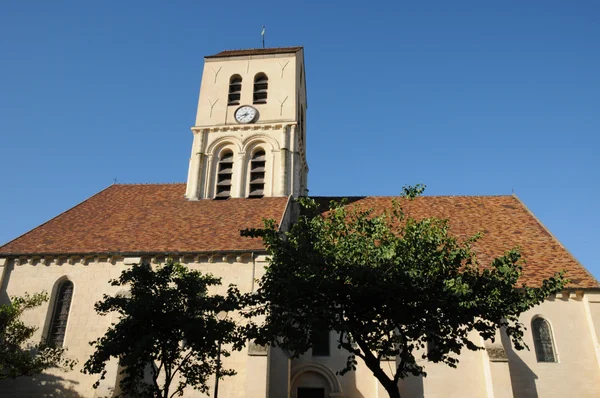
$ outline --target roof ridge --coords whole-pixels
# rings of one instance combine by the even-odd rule
[[[112,187],[117,184],[112,184],[94,194],[80,202],[55,216],[49,219],[43,223],[5,243],[0,246],[0,250],[8,245],[13,242],[27,235],[32,233],[37,230],[66,213],[79,207],[88,201],[100,194],[106,191]]]

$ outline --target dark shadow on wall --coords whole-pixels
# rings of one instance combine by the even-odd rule
[[[0,287],[0,305],[9,304],[10,302],[10,298],[7,293],[7,288],[9,283],[10,277],[14,268],[14,261],[11,261],[10,263],[6,265],[6,269],[4,271],[4,277],[2,283]]]
[[[329,205],[331,201],[340,202],[342,199],[347,200],[348,205],[358,202],[368,197],[364,196],[350,196],[346,197],[340,196],[325,196],[327,197],[319,196],[309,196],[316,202],[318,210],[323,212],[329,210]]]
[[[410,376],[405,379],[399,381],[401,398],[424,398],[424,378],[422,374],[418,376]]]
[[[539,398],[535,381],[539,378],[524,361],[519,357],[518,353],[514,350],[509,337],[503,331],[501,334],[501,341],[508,360],[509,372],[513,394],[513,398]]]
[[[30,377],[20,377],[14,380],[6,380],[0,381],[0,397],[82,397],[72,386],[80,383],[55,375],[45,374],[41,374]]]

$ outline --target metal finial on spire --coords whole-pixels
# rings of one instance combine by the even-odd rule
[[[265,25],[264,26],[263,24],[261,33],[262,41],[262,48],[265,48]]]

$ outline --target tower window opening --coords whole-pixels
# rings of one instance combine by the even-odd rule
[[[255,76],[254,83],[253,104],[267,104],[268,82],[268,77],[264,73],[260,73]]]
[[[543,318],[535,318],[532,322],[532,331],[536,355],[538,362],[557,362],[554,346],[552,331],[549,322]]]
[[[231,196],[231,192],[233,169],[233,152],[227,151],[221,155],[218,165],[217,176],[217,182],[215,199],[227,199]]]
[[[58,287],[55,301],[54,310],[50,326],[48,342],[51,346],[59,348],[63,346],[64,342],[69,314],[73,291],[73,283],[70,281],[64,281]]]
[[[264,196],[265,177],[266,161],[266,156],[264,150],[258,150],[253,154],[250,164],[250,172],[249,193],[249,197],[254,198],[259,198]]]
[[[240,105],[241,94],[242,82],[242,77],[238,75],[233,75],[230,79],[228,101],[228,105]]]

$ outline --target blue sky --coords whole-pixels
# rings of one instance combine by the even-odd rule
[[[267,25],[266,46],[305,45],[308,90],[307,133],[310,193],[314,195],[396,195],[404,184],[425,183],[429,195],[483,195],[516,193],[534,213],[595,276],[600,279],[600,258],[595,250],[600,241],[598,201],[600,186],[600,3],[596,1],[470,1],[368,2],[328,1],[278,2],[131,1],[5,1],[0,3],[0,182],[0,244],[8,241],[69,208],[117,180],[121,183],[185,182],[203,57],[224,49],[259,47],[261,25]]]

